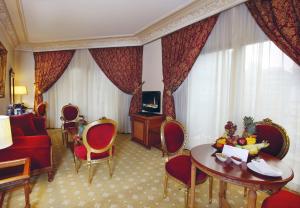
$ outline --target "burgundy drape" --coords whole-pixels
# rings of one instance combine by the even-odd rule
[[[130,106],[129,114],[131,114],[139,112],[141,108],[142,81],[142,64],[143,46],[136,46],[134,47],[121,47],[103,48],[89,49],[92,56],[100,68],[106,75],[119,89],[128,94],[132,94],[133,95]]]
[[[164,90],[163,95],[163,111],[166,116],[171,116],[175,119],[175,110],[174,99],[172,94],[182,83],[186,78],[193,65],[197,58],[217,20],[218,16],[216,15],[206,19],[188,26],[172,33],[162,38],[162,51],[163,73]]]
[[[42,94],[48,90],[61,76],[69,64],[74,54],[75,50],[65,50],[63,51],[56,51],[38,52],[34,52],[35,68],[35,101],[34,103],[35,107],[40,103],[44,100],[43,99]]]
[[[258,24],[265,33],[279,48],[299,65],[300,65],[300,0],[251,0],[246,3],[247,7]]]

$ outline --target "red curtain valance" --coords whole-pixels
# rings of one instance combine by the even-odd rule
[[[63,51],[56,51],[38,52],[34,52],[35,68],[35,101],[34,103],[35,107],[40,103],[44,100],[43,99],[42,94],[48,90],[61,76],[69,64],[74,54],[75,50],[65,50]]]
[[[182,83],[186,78],[201,50],[205,44],[207,39],[217,20],[218,16],[219,15],[215,15],[206,19],[188,26],[172,33],[162,38],[162,51],[163,73],[164,92],[163,93],[163,111],[166,116],[171,116],[175,119],[175,110],[174,99],[172,94]]]
[[[279,48],[299,65],[300,65],[300,0],[251,0],[245,3],[259,26],[265,33]]]
[[[89,49],[92,56],[100,68],[106,75],[119,89],[128,94],[132,94],[133,96],[131,101],[130,108],[129,112],[130,114],[139,112],[141,108],[142,76],[142,66],[143,46],[136,46],[134,47],[119,47],[105,48]]]

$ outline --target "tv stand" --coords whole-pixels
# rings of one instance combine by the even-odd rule
[[[149,116],[142,114],[139,113],[131,115],[132,139],[132,140],[141,144],[150,149],[153,144],[151,143],[153,143],[150,138],[150,132],[154,130],[160,132],[160,127],[162,122],[165,120],[165,116],[161,114],[152,114]]]
[[[151,116],[155,116],[160,115],[162,114],[157,114],[150,112],[139,112],[138,114],[142,116],[150,117]]]

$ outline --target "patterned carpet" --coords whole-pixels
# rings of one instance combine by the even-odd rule
[[[41,207],[50,208],[73,207],[112,208],[121,208],[158,207],[163,208],[184,207],[184,193],[180,186],[169,179],[169,194],[167,198],[163,199],[164,158],[161,157],[161,152],[154,148],[148,150],[130,140],[130,135],[118,135],[116,142],[116,154],[114,160],[114,166],[113,177],[110,179],[108,171],[108,167],[106,163],[96,165],[94,169],[94,176],[91,186],[87,181],[88,175],[87,166],[82,165],[78,174],[76,174],[71,151],[62,145],[60,131],[56,129],[54,130],[48,130],[51,136],[54,149],[54,162],[56,173],[53,182],[49,183],[47,180],[47,173],[32,179],[32,192],[30,195],[31,207],[36,208]],[[203,207],[214,208],[218,207],[218,181],[214,179],[213,204],[208,204],[208,181],[197,187],[196,194],[196,207]],[[3,208],[12,208],[25,207],[23,188],[18,188],[6,194]],[[235,186],[229,185],[227,198],[232,207],[245,207],[245,199],[243,196],[243,188]],[[262,192],[258,193],[257,207],[260,207],[262,200],[267,196]]]

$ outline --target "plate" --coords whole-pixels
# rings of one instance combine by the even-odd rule
[[[228,157],[225,155],[221,153],[217,153],[215,154],[219,161],[220,160],[221,162],[225,162],[226,161]]]
[[[283,175],[281,174],[275,174],[275,172],[271,174],[272,173],[268,174],[263,173],[257,168],[256,167],[252,162],[248,162],[250,163],[247,163],[247,167],[251,170],[255,172],[265,176],[276,177],[280,177]],[[277,170],[275,171],[282,172],[276,168],[272,166],[272,169]]]

